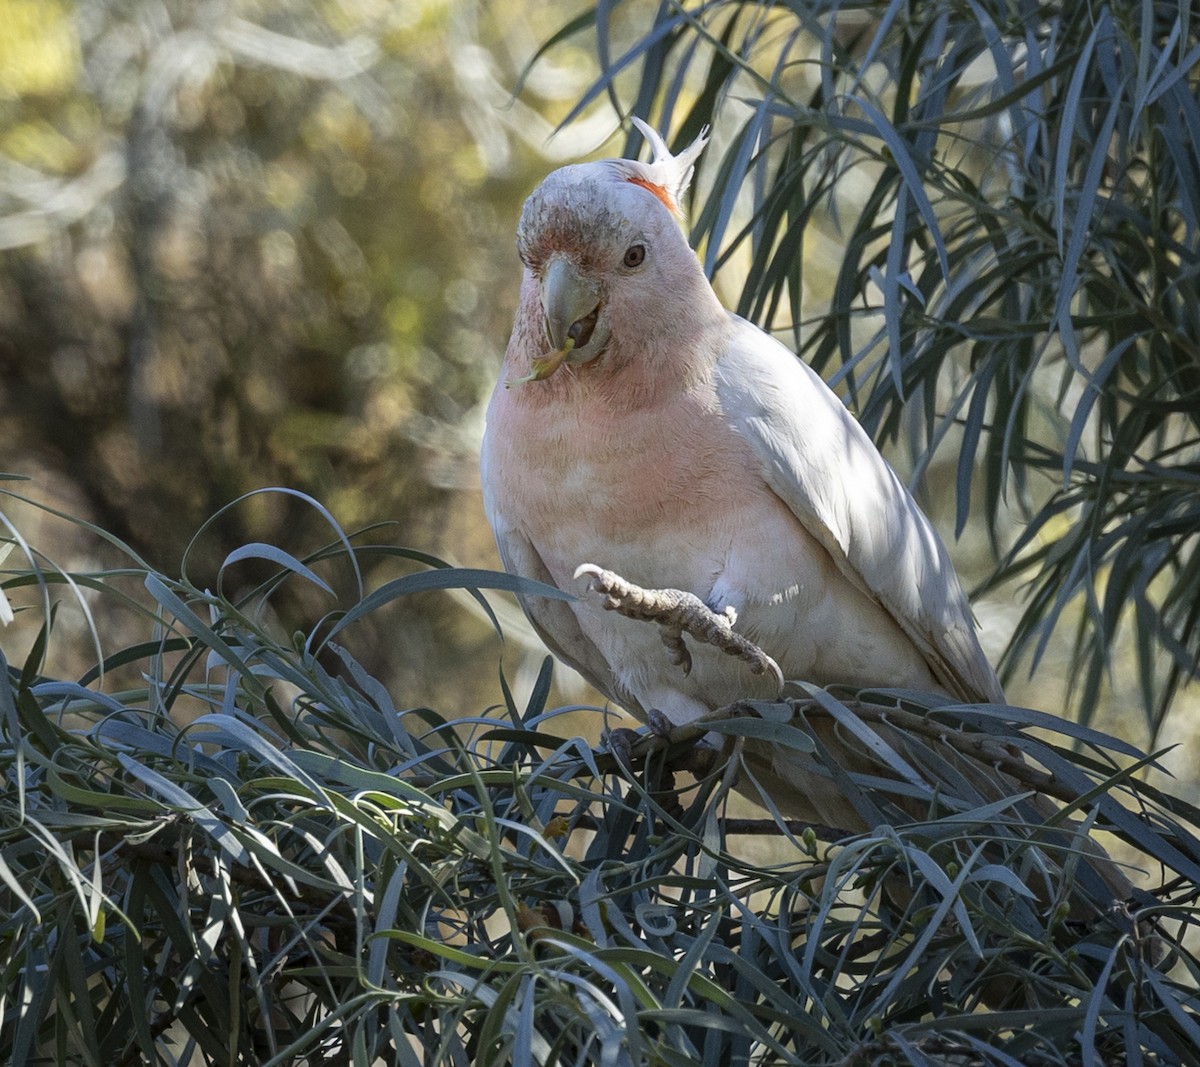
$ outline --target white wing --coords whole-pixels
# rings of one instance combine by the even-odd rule
[[[1003,701],[1001,686],[978,642],[970,610],[944,545],[922,511],[855,419],[815,373],[778,342],[738,316],[732,316],[730,344],[715,368],[715,383],[722,408],[757,453],[768,485],[831,555],[843,574],[887,610],[922,654],[935,677],[953,696],[966,701]]]

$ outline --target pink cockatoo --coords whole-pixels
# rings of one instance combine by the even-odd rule
[[[500,381],[490,402],[482,453],[484,502],[506,570],[581,595],[574,602],[523,596],[522,607],[549,648],[613,701],[643,719],[656,711],[678,726],[740,699],[775,697],[779,680],[712,646],[692,644],[688,672],[669,658],[654,626],[609,610],[592,594],[597,565],[641,586],[690,592],[773,659],[785,677],[814,683],[935,690],[964,701],[1001,701],[1001,687],[977,639],[970,610],[944,545],[899,478],[833,392],[783,344],[721,305],[681,227],[681,202],[705,137],[674,157],[656,131],[634,119],[654,151],[652,163],[615,159],[564,167],[548,175],[523,206],[517,244],[524,268],[517,313]],[[788,813],[843,827],[856,821],[827,783],[796,765],[796,751],[759,751],[757,763],[777,805]]]

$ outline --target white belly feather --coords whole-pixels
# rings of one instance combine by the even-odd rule
[[[690,398],[635,443],[623,437],[619,449],[603,427],[557,426],[554,414],[543,411],[537,425],[506,438],[521,442],[520,453],[501,465],[501,472],[525,472],[495,487],[494,501],[527,536],[559,587],[584,595],[587,582],[572,578],[579,564],[594,563],[646,588],[674,588],[692,592],[717,611],[731,605],[737,613],[736,629],[773,656],[787,677],[817,682],[931,687],[933,680],[919,653],[886,612],[842,576],[826,552],[766,484],[747,445],[731,434],[714,443],[700,432],[710,415],[701,398]],[[739,698],[774,695],[770,681],[752,675],[745,663],[688,639],[694,663],[689,676],[669,663],[657,627],[606,611],[593,595],[571,605],[585,635],[597,646],[620,688],[679,724]],[[717,483],[708,476],[714,468],[724,472]],[[730,469],[742,472],[731,484]]]

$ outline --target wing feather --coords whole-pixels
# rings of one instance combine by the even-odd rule
[[[569,602],[547,598],[519,594],[518,599],[530,623],[552,654],[575,669],[592,686],[611,700],[644,719],[644,712],[636,698],[618,685],[615,676],[597,647],[585,634]],[[552,586],[556,583],[531,541],[521,533],[510,528],[493,515],[491,519],[502,563],[506,571],[541,581]]]
[[[956,698],[971,701],[1003,701],[1001,686],[977,639],[969,606],[943,543],[900,479],[879,453],[864,430],[820,378],[785,347],[754,326],[734,314],[729,345],[714,368],[719,403],[761,460],[764,479],[807,529],[830,553],[842,574],[885,608],[923,655],[935,677]]]

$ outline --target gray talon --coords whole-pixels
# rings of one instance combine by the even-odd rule
[[[774,660],[756,645],[733,630],[738,615],[732,606],[726,606],[719,614],[693,594],[678,589],[644,589],[611,572],[592,564],[583,564],[576,569],[575,578],[589,578],[589,590],[603,597],[603,606],[634,620],[655,622],[660,626],[670,662],[682,668],[685,674],[690,673],[692,658],[683,641],[683,633],[748,663],[752,674],[770,674],[779,692],[784,688],[782,672]]]

